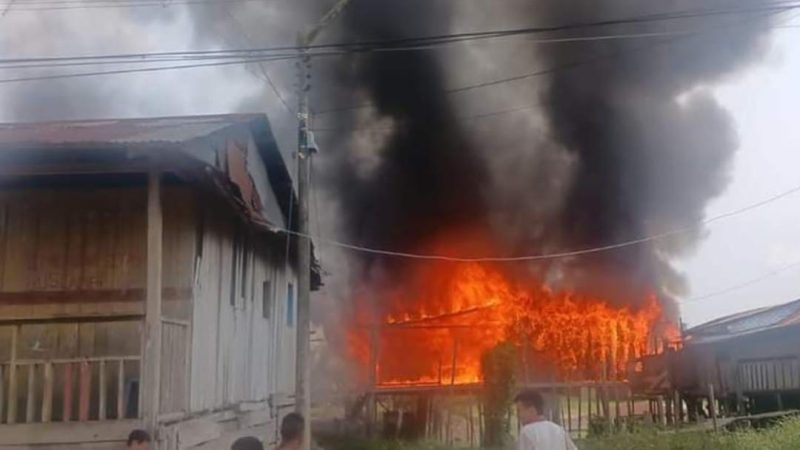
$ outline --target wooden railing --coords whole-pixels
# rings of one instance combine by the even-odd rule
[[[0,406],[0,423],[41,423],[134,418],[138,416],[138,395],[135,377],[125,375],[132,370],[139,373],[140,356],[120,356],[115,357],[38,360],[15,360],[0,366],[0,386],[6,387],[5,392],[0,387],[0,398],[7,397],[4,402],[0,401],[0,405],[5,406],[5,412]]]
[[[119,420],[139,417],[139,382],[141,370],[141,356],[137,354],[103,356],[35,358],[20,358],[21,332],[29,323],[0,324],[9,343],[8,358],[0,360],[0,424],[40,423],[103,420]]]

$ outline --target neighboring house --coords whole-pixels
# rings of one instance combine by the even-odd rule
[[[800,408],[800,299],[785,304],[748,311],[712,321],[684,331],[684,348],[674,356],[670,366],[673,385],[685,399],[699,399],[709,395],[709,385],[713,385],[716,396],[726,412],[762,412],[793,408]]]
[[[0,447],[18,449],[118,449],[129,431],[140,426],[156,432],[159,449],[224,448],[236,436],[247,432],[274,442],[280,417],[294,408],[296,260],[294,242],[282,231],[295,228],[295,199],[291,178],[264,115],[211,116],[0,125]],[[319,286],[318,270],[312,271],[312,285]]]

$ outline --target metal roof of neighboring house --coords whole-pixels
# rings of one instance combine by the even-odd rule
[[[689,329],[684,333],[688,342],[699,343],[707,343],[725,340],[745,335],[783,327],[800,323],[800,299],[779,305],[760,308],[716,319]]]

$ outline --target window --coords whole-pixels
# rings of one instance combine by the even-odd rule
[[[287,303],[286,318],[287,326],[291,327],[294,326],[295,317],[294,292],[294,287],[292,283],[288,283],[287,296]]]
[[[240,274],[241,246],[240,240],[238,231],[235,233],[232,245],[231,273],[230,284],[230,305],[236,307],[237,291],[237,286]]]
[[[230,301],[231,306],[236,307],[239,301],[237,300],[246,298],[247,290],[249,264],[249,243],[246,236],[237,230],[234,235],[232,247],[231,276]]]
[[[267,319],[271,318],[272,314],[273,302],[273,291],[272,284],[270,280],[263,281],[262,306],[262,312],[263,318]]]

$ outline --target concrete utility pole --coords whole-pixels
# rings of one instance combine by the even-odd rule
[[[311,441],[310,424],[311,420],[310,409],[310,277],[311,269],[311,244],[309,220],[309,169],[311,155],[318,149],[310,147],[309,128],[308,92],[310,88],[310,58],[308,48],[324,28],[341,13],[350,0],[340,0],[314,27],[299,36],[298,41],[299,55],[297,63],[298,75],[298,106],[297,110],[298,124],[298,231],[300,235],[297,244],[299,273],[298,278],[296,356],[296,384],[295,395],[296,409],[306,420],[302,450],[309,450]]]

